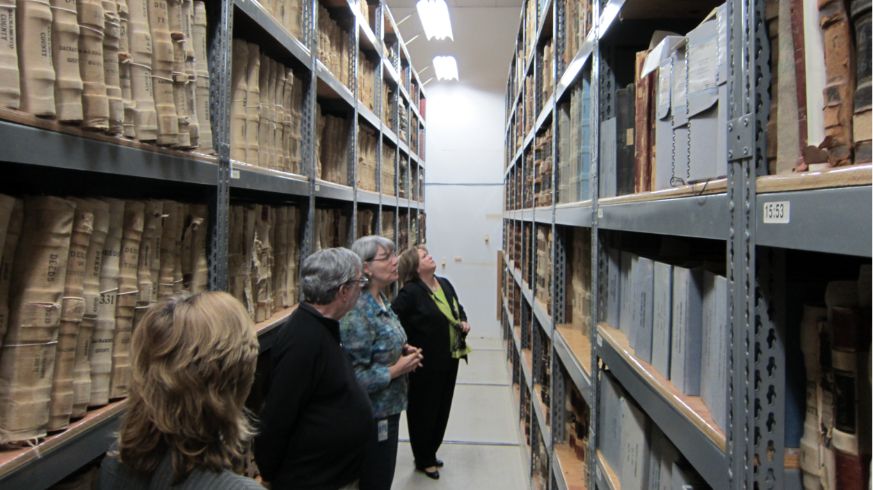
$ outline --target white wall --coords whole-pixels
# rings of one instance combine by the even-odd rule
[[[475,336],[501,337],[500,327],[496,319],[497,303],[497,251],[502,248],[502,223],[505,103],[505,84],[518,24],[520,7],[469,8],[454,6],[450,3],[455,42],[426,42],[423,36],[408,46],[413,64],[420,72],[437,55],[454,55],[458,61],[460,82],[440,82],[433,80],[427,86],[427,146],[425,182],[427,222],[427,244],[438,265],[438,274],[448,277],[455,286],[473,327]],[[420,31],[418,20],[415,15],[401,26],[401,32],[407,40]],[[413,11],[394,9],[398,19]],[[432,68],[421,75],[425,80],[433,74]]]

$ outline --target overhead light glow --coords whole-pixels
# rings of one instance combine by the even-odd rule
[[[445,0],[419,0],[416,6],[418,14],[428,40],[435,39],[441,40],[448,38],[453,40],[453,36],[449,14],[447,5]]]
[[[438,56],[433,58],[433,65],[435,70],[436,76],[438,80],[459,80],[458,71],[456,60],[453,56]]]

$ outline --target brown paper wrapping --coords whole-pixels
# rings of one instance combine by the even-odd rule
[[[303,129],[303,114],[304,94],[302,81],[296,77],[291,69],[288,69],[286,73],[286,85],[290,90],[290,100],[288,105],[290,120],[290,130],[288,133],[288,140],[286,147],[289,154],[290,164],[289,171],[298,174],[305,174],[302,161]]]
[[[258,146],[259,126],[260,116],[259,112],[260,104],[260,88],[259,84],[260,64],[260,49],[258,45],[253,43],[248,44],[247,88],[246,109],[246,131],[245,135],[246,147],[245,162],[255,165],[259,164],[259,150]]]
[[[125,209],[126,202],[116,199],[106,199],[109,206],[109,226],[102,253],[96,323],[92,336],[90,357],[91,367],[91,395],[88,406],[101,406],[108,403],[112,368],[113,342],[116,325],[116,308],[119,289],[119,272]]]
[[[104,22],[103,55],[103,60],[106,88],[106,94],[109,108],[108,133],[115,135],[123,134],[123,104],[120,81],[119,55],[121,31],[121,24],[117,9],[117,4],[115,0],[103,0]]]
[[[239,161],[246,161],[246,108],[248,91],[247,87],[248,55],[248,44],[243,40],[234,38],[232,47],[231,108],[231,131],[230,135],[231,159]]]
[[[97,319],[99,300],[101,296],[99,292],[103,250],[109,229],[110,214],[108,202],[95,199],[75,199],[77,209],[92,213],[94,217],[93,224],[93,229],[86,256],[86,266],[83,284],[83,294],[85,305],[82,320],[79,327],[74,365],[72,418],[79,418],[85,414],[91,397],[91,363],[90,356],[91,344]]]
[[[0,200],[0,235],[3,243],[0,249],[0,346],[2,346],[4,336],[8,328],[9,314],[10,286],[12,275],[12,268],[16,251],[20,236],[23,219],[23,205],[22,200],[3,195]]]
[[[252,289],[251,274],[253,244],[256,216],[256,210],[254,205],[236,205],[231,207],[231,235],[229,245],[229,262],[230,288],[231,294],[244,304],[250,316],[254,319],[255,313],[255,303]]]
[[[116,303],[116,319],[113,340],[111,381],[109,395],[110,400],[127,396],[130,378],[130,341],[132,336],[134,313],[139,295],[137,274],[139,265],[140,247],[143,235],[145,206],[143,202],[137,201],[127,201],[125,205],[123,234],[119,270],[119,290]]]
[[[273,168],[271,159],[273,154],[272,139],[272,123],[275,118],[275,110],[272,103],[271,78],[273,76],[272,61],[268,56],[261,55],[259,70],[259,84],[258,115],[259,119],[258,130],[258,143],[259,151],[258,155],[259,159],[257,162],[252,162],[263,168]]]
[[[82,98],[83,110],[83,127],[95,130],[108,130],[109,107],[106,92],[104,63],[103,56],[104,14],[101,0],[77,0],[78,19],[80,36],[78,45],[80,73],[83,81],[83,94]]]
[[[185,228],[182,236],[181,259],[181,270],[185,289],[194,294],[204,291],[208,288],[208,264],[206,258],[206,244],[208,209],[207,205],[190,205],[189,214],[185,221]]]
[[[21,97],[20,109],[38,116],[55,117],[55,101],[54,97],[55,73],[52,63],[52,13],[49,0],[17,0],[17,39]]]
[[[123,115],[123,135],[128,138],[136,138],[135,123],[135,113],[132,89],[132,75],[130,62],[131,58],[130,51],[129,34],[130,24],[129,26],[130,16],[127,0],[116,0],[118,9],[120,29],[119,32],[119,54],[118,52],[120,86],[122,95]]]
[[[187,90],[186,57],[185,45],[187,41],[185,37],[182,23],[183,17],[181,0],[167,0],[169,15],[169,30],[172,41],[173,54],[171,75],[173,88],[173,98],[176,110],[178,130],[176,146],[182,148],[191,148],[189,126],[190,120],[188,110]]]
[[[843,0],[819,0],[819,6],[825,58],[826,83],[824,91],[824,114],[825,140],[821,146],[829,151],[828,163],[832,165],[842,165],[852,163],[852,129],[854,82],[855,75],[851,31],[846,6]],[[780,151],[782,147],[780,138]]]
[[[89,209],[76,208],[69,248],[68,262],[61,308],[61,313],[55,361],[49,414],[48,431],[55,431],[66,428],[69,424],[74,402],[74,369],[80,326],[85,310],[84,285],[89,247],[94,225],[94,214]]]
[[[211,152],[213,148],[209,103],[210,81],[208,67],[208,57],[206,45],[207,31],[207,20],[205,2],[201,0],[194,0],[193,7],[194,13],[192,31],[193,44],[195,52],[196,102],[196,111],[199,133],[199,148],[205,152]]]
[[[192,0],[183,0],[182,7],[182,14],[183,30],[185,37],[185,62],[184,66],[185,86],[188,120],[189,143],[191,148],[195,148],[199,146],[199,124],[197,112],[195,54],[193,36],[193,4]]]
[[[272,208],[265,205],[257,205],[253,249],[252,278],[255,297],[255,313],[254,322],[264,322],[272,313],[272,280],[273,250],[270,241],[272,221]]]
[[[149,22],[148,4],[147,0],[128,0],[129,17],[128,38],[130,48],[128,62],[130,73],[131,82],[133,121],[136,139],[148,142],[155,141],[157,137],[157,115],[155,110],[152,74],[152,43]]]
[[[83,119],[82,100],[83,85],[80,73],[79,58],[79,41],[80,31],[78,21],[77,5],[75,0],[50,0],[53,9],[52,48],[52,55],[56,76],[55,93],[54,91],[57,119],[66,122],[79,122]]]
[[[0,29],[0,107],[6,107],[15,109],[19,108],[21,95],[19,78],[17,42],[16,0],[0,0],[0,26],[7,26]]]
[[[181,205],[173,201],[163,201],[163,217],[160,244],[160,266],[157,284],[158,300],[165,300],[174,294],[175,269],[181,241],[181,232],[180,223],[184,218]]]
[[[75,208],[71,201],[54,197],[30,197],[25,199],[23,227],[13,266],[9,327],[6,333],[0,356],[0,439],[4,442],[25,440],[45,435],[49,416],[49,404],[61,309]]]
[[[166,0],[148,0],[149,8],[149,22],[152,40],[152,73],[155,104],[158,120],[158,131],[157,144],[171,146],[178,144],[178,117],[176,112],[172,74],[173,69],[174,51],[173,45],[169,30],[169,12]]]

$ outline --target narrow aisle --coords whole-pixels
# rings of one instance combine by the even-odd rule
[[[469,365],[461,362],[451,414],[444,442],[438,455],[446,464],[440,471],[441,479],[434,481],[415,471],[404,413],[402,417],[396,470],[393,485],[393,490],[436,489],[529,490],[529,469],[520,446],[519,426],[517,416],[516,402],[512,395],[511,380],[502,339],[476,338],[469,341],[475,351],[471,354]]]

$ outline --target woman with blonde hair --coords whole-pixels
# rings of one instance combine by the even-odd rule
[[[101,467],[100,488],[147,489],[167,488],[200,489],[248,489],[261,488],[257,483],[233,472],[242,463],[253,433],[244,405],[253,381],[259,348],[254,326],[241,303],[225,292],[205,292],[191,296],[174,298],[151,307],[134,330],[131,342],[131,379],[127,409],[119,429],[117,445],[108,455]]]

